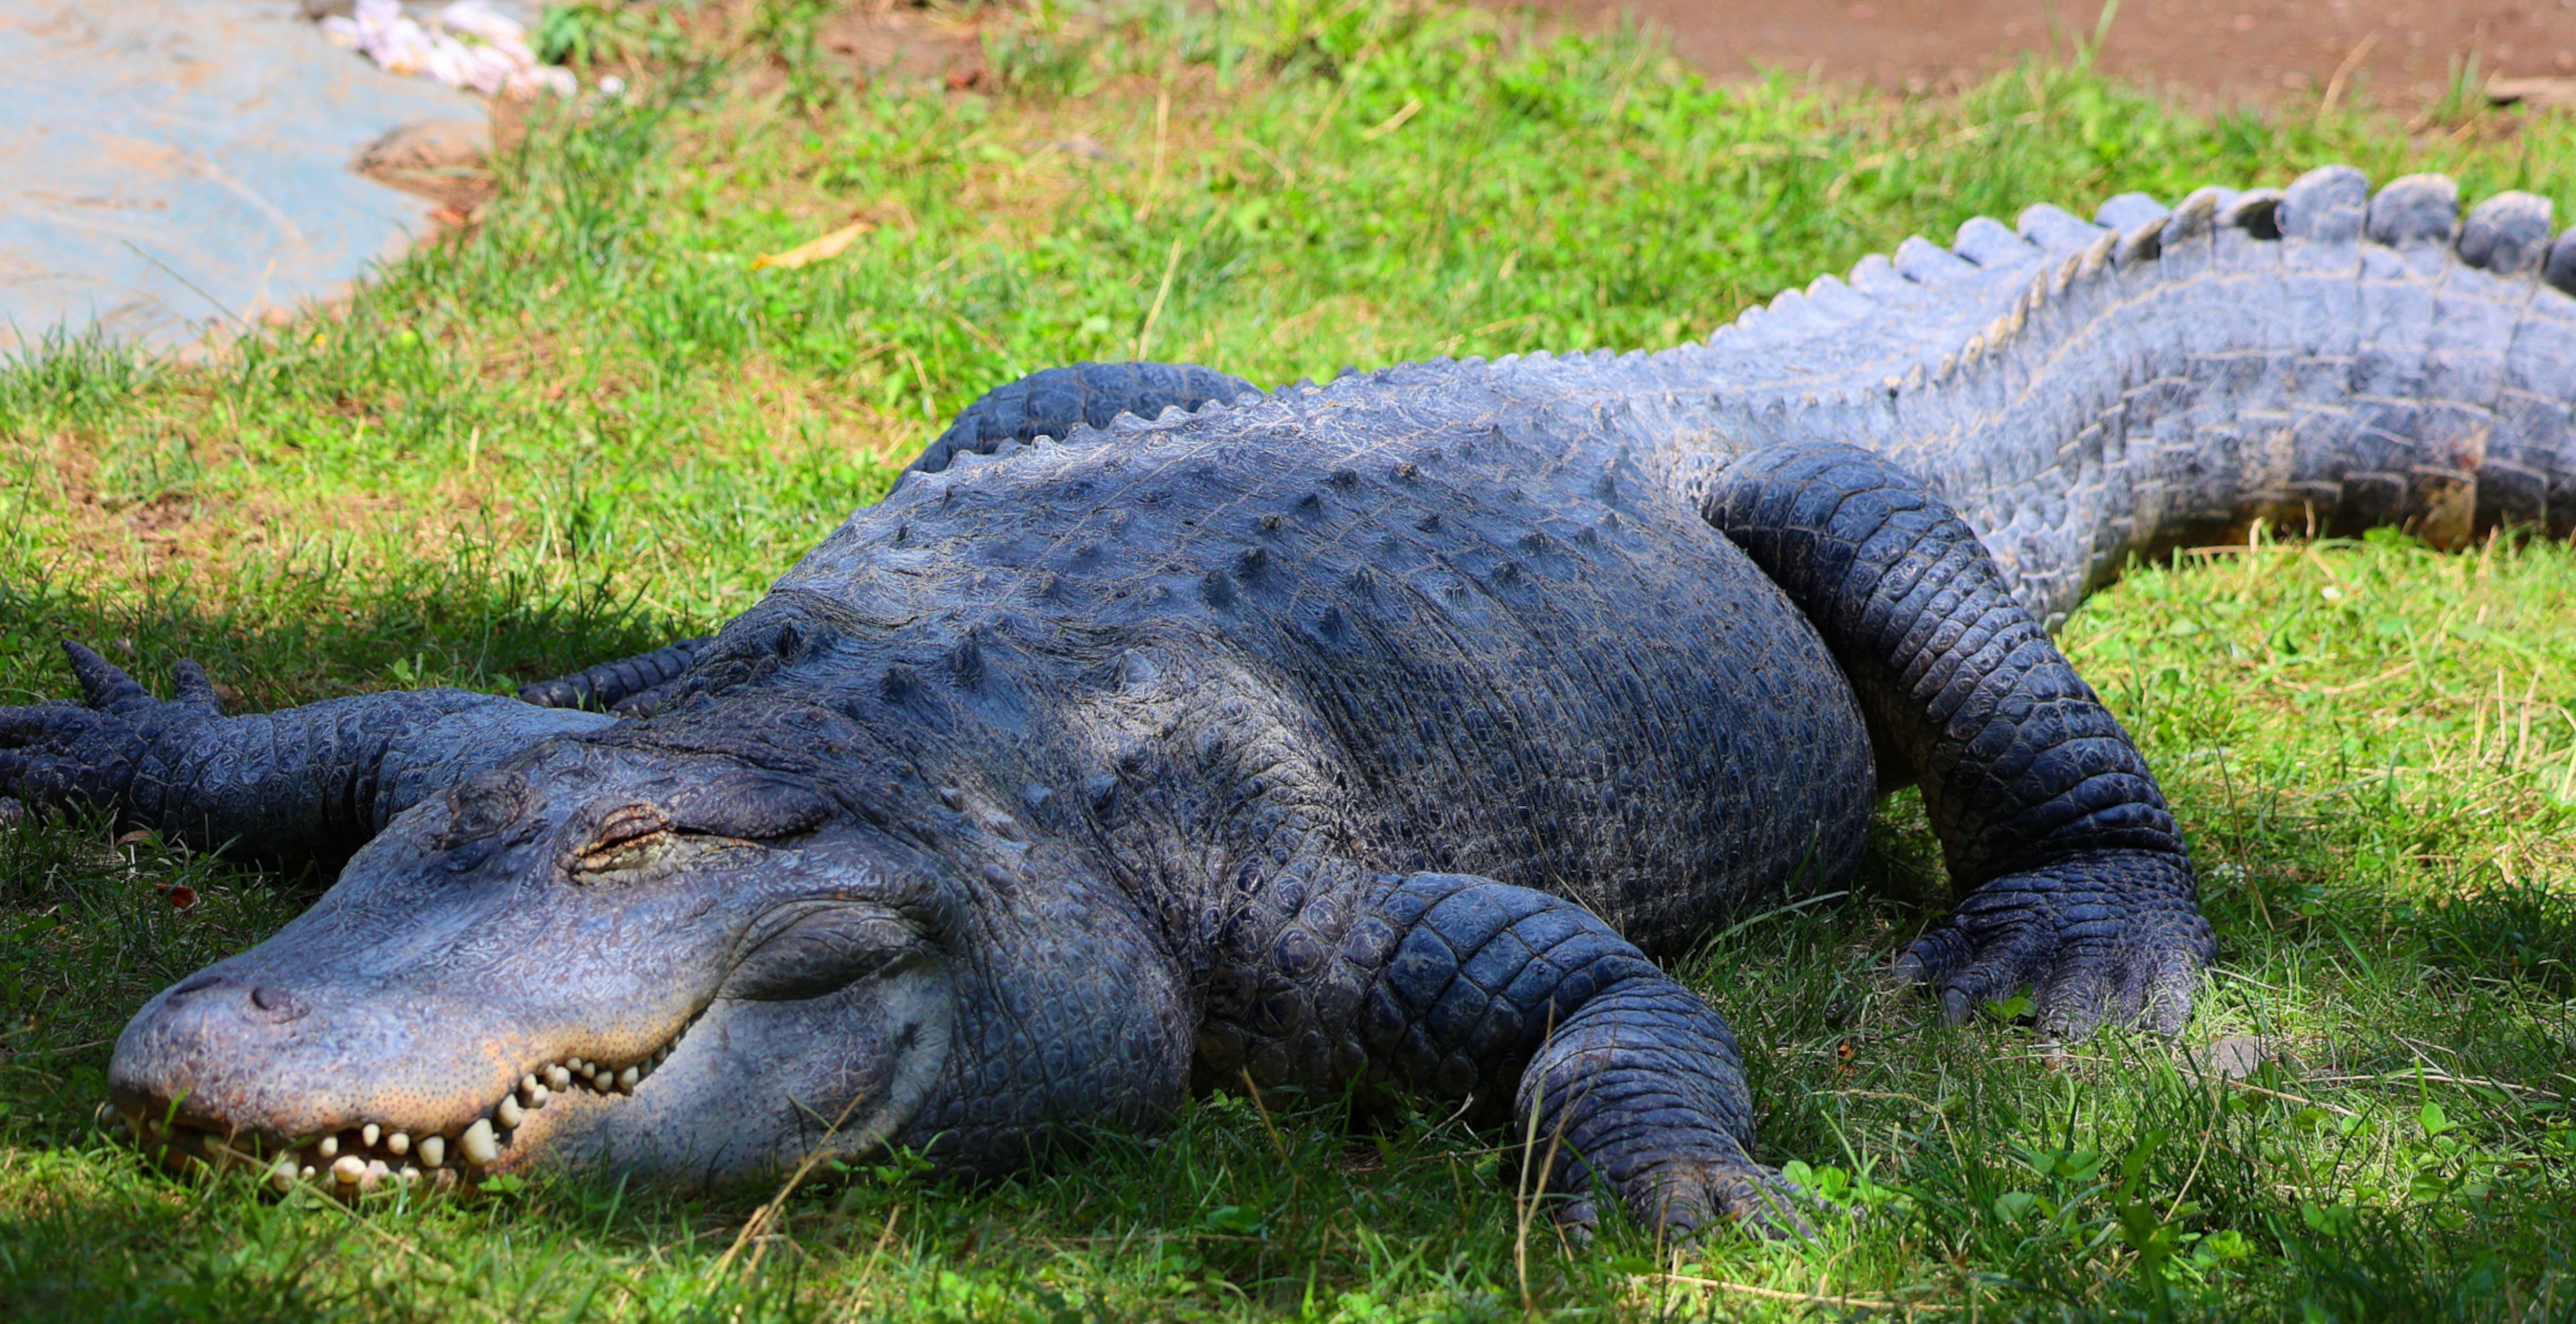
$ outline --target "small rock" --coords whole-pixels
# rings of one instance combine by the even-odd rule
[[[481,170],[492,148],[489,124],[466,120],[444,119],[406,124],[377,139],[362,151],[357,163],[362,172]]]
[[[1069,138],[1048,143],[1045,146],[1072,156],[1099,161],[1118,161],[1118,155],[1099,140],[1087,134],[1077,134]]]
[[[2238,1081],[2249,1079],[2277,1056],[2274,1046],[2256,1036],[2235,1036],[2216,1041],[2195,1053],[2187,1054],[2185,1072],[2198,1077]]]
[[[361,151],[354,165],[359,173],[388,185],[434,200],[468,213],[490,195],[493,181],[486,165],[493,146],[489,123],[457,119],[444,119],[406,124],[381,137]]]

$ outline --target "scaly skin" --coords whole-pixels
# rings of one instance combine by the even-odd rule
[[[1737,908],[1848,877],[1881,789],[1919,782],[1965,899],[1896,960],[1954,1016],[2027,985],[2048,1031],[2181,1026],[2210,948],[2181,834],[2135,750],[2044,633],[2127,558],[2266,515],[2339,528],[2395,519],[2442,539],[2513,521],[2576,529],[2576,241],[2550,239],[2546,203],[2508,193],[2459,223],[2448,182],[2415,177],[2370,196],[2352,171],[2325,169],[2280,192],[2113,199],[2098,226],[2050,208],[1963,227],[1954,253],[1916,241],[1665,354],[1416,365],[1023,443],[957,446],[844,525],[712,640],[642,672],[655,711],[621,720],[448,692],[376,695],[256,718],[222,718],[193,670],[164,705],[88,654],[74,655],[89,701],[0,711],[0,787],[42,809],[93,802],[201,845],[278,858],[353,853],[335,889],[272,939],[156,997],[119,1041],[110,1088],[153,1143],[371,1183],[414,1163],[448,1176],[587,1162],[684,1185],[750,1180],[807,1156],[906,1144],[957,1170],[995,1172],[1085,1128],[1152,1126],[1194,1086],[1390,1090],[1471,1104],[1538,1140],[1564,1217],[1588,1219],[1605,1196],[1676,1232],[1732,1215],[1796,1225],[1755,1146],[1738,1047],[1715,1011],[1656,967]],[[1003,389],[1027,419],[1040,382]]]
[[[1172,409],[1192,413],[1207,404],[1262,394],[1247,382],[1203,367],[1145,362],[1085,363],[1040,371],[987,393],[967,408],[897,476],[898,483],[913,473],[944,471],[959,454],[989,455],[1004,445],[1071,436],[1079,428],[1105,428],[1124,414],[1153,419]],[[698,636],[644,654],[592,666],[574,674],[522,687],[519,698],[541,706],[611,711],[624,716],[648,716],[711,639]]]

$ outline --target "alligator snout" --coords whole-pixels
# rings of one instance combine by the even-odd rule
[[[228,1090],[207,1086],[219,1072],[213,1064],[229,1060],[274,1060],[299,1036],[298,1022],[308,1022],[313,1004],[287,988],[209,972],[166,991],[128,1026],[111,1067],[111,1103],[144,1129],[145,1139],[175,1126],[181,1129],[164,1136],[190,1157],[214,1157],[209,1140],[229,1144],[239,1137],[237,1127],[216,1123],[207,1110]]]
[[[112,1088],[138,1104],[149,1101],[186,1109],[207,1092],[214,1063],[269,1058],[307,1036],[314,1004],[310,998],[278,984],[258,982],[210,971],[167,990],[130,1023],[120,1041],[111,1072]]]
[[[299,986],[217,967],[165,991],[136,1016],[121,1036],[110,1067],[111,1098],[124,1112],[234,1136],[292,1137],[325,1128],[347,1107],[346,1090],[322,1082],[349,1080],[348,1071],[408,1037],[400,1024],[382,1024],[379,1017],[348,1014],[346,990]],[[361,1078],[383,1083],[383,1074],[372,1072]]]
[[[502,1044],[441,1062],[419,1035],[460,1018],[435,1014],[387,1018],[356,989],[298,989],[217,969],[170,988],[138,1015],[121,1038],[110,1069],[111,1101],[149,1151],[167,1159],[249,1162],[278,1183],[321,1180],[363,1189],[390,1180],[428,1179],[438,1185],[521,1161],[554,1116],[584,1101],[608,1102],[636,1092],[670,1056],[675,1044],[564,1054],[513,1051]]]
[[[225,976],[206,973],[170,989],[166,1001],[172,1008],[185,1004],[203,1014],[231,1012],[254,1024],[280,1024],[299,1019],[310,1012],[309,1004],[290,990],[271,984],[250,984]]]

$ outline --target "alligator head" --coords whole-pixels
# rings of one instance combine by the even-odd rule
[[[1036,1060],[1047,1037],[1170,1037],[1085,984],[1128,962],[1083,960],[1082,917],[1056,903],[1084,889],[976,864],[976,837],[876,813],[846,776],[667,739],[635,723],[535,746],[404,812],[353,858],[324,898],[268,940],[162,992],[120,1038],[110,1069],[111,1098],[149,1147],[170,1154],[258,1162],[282,1185],[300,1178],[356,1186],[424,1177],[441,1184],[542,1165],[604,1164],[686,1187],[750,1180],[817,1150],[854,1153],[890,1142],[975,1152],[1120,1100],[1051,1096]],[[851,746],[826,713],[805,724],[814,748]],[[1111,1007],[1064,1025],[1029,1007]]]

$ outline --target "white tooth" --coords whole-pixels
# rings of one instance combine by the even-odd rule
[[[634,1066],[628,1066],[617,1076],[617,1083],[622,1089],[631,1092],[641,1078],[641,1074],[638,1068]]]
[[[317,1151],[323,1158],[330,1158],[337,1155],[339,1147],[337,1134],[324,1136],[316,1146]]]
[[[543,1084],[538,1084],[527,1092],[527,1106],[531,1108],[542,1108],[547,1102],[551,1095],[551,1091]]]
[[[305,1165],[300,1168],[300,1175],[301,1179],[308,1182],[314,1179],[316,1175],[316,1169],[311,1165]]]
[[[369,1147],[376,1145],[380,1137],[381,1131],[377,1124],[370,1123],[363,1126],[361,1130],[361,1136],[363,1144]]]
[[[520,1105],[514,1096],[505,1096],[496,1108],[493,1119],[503,1128],[516,1128],[521,1124],[523,1113]]]
[[[533,1094],[539,1087],[537,1079],[533,1073],[522,1077],[519,1088],[522,1094]]]
[[[298,1166],[291,1156],[281,1160],[271,1168],[268,1177],[269,1183],[274,1189],[283,1192],[291,1188],[297,1177]]]
[[[603,1067],[599,1069],[592,1075],[591,1082],[593,1089],[604,1093],[610,1091],[614,1083],[614,1077],[609,1070]]]
[[[585,1060],[579,1057],[573,1057],[566,1060],[566,1064],[575,1074],[588,1074],[588,1068]]]
[[[390,1172],[389,1166],[381,1160],[371,1160],[367,1164],[360,1180],[363,1189],[373,1189],[378,1186],[386,1179]]]
[[[411,1142],[407,1132],[396,1130],[386,1137],[385,1146],[393,1155],[402,1156],[410,1150]]]
[[[406,1164],[395,1172],[396,1179],[407,1186],[418,1180],[420,1176],[420,1169],[410,1164]]]
[[[444,1166],[446,1143],[442,1136],[432,1135],[423,1138],[417,1142],[418,1153],[422,1163],[429,1167],[435,1168]]]
[[[478,1167],[487,1166],[497,1159],[498,1149],[490,1119],[477,1119],[464,1133],[460,1139],[460,1147],[467,1161]]]
[[[573,1080],[568,1069],[562,1065],[548,1066],[545,1075],[545,1084],[555,1091],[561,1091],[569,1088]]]

